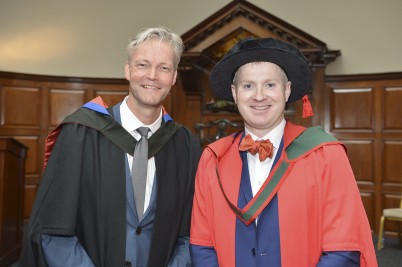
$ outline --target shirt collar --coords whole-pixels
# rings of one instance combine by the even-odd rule
[[[269,139],[273,144],[273,145],[276,149],[279,148],[280,144],[281,141],[284,133],[284,129],[286,124],[286,120],[284,118],[280,123],[279,125],[278,125],[268,133],[264,136],[261,138],[260,138],[255,135],[250,131],[246,128],[245,129],[245,135],[250,134],[254,141],[255,140],[265,140]]]
[[[159,116],[156,120],[156,121],[149,125],[144,125],[130,110],[126,102],[128,96],[125,97],[127,98],[125,98],[120,106],[121,120],[123,128],[127,131],[131,133],[141,126],[145,126],[149,128],[151,132],[152,133],[156,132],[161,126],[162,122],[162,108],[159,115]]]

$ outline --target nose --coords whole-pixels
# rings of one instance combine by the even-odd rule
[[[263,101],[266,97],[262,88],[257,88],[256,90],[253,98],[255,99],[253,100],[259,101]]]
[[[157,68],[153,67],[152,67],[150,68],[149,69],[149,70],[147,74],[147,78],[150,80],[157,80],[158,78],[158,73]]]

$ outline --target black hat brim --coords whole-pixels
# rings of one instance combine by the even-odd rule
[[[290,51],[277,48],[271,48],[257,47],[259,48],[247,49],[242,51],[238,51],[224,58],[214,66],[210,75],[210,85],[213,93],[217,98],[230,101],[233,101],[231,86],[235,72],[242,66],[251,62],[270,62],[276,64],[284,70],[291,84],[291,94],[288,100],[289,103],[299,100],[310,91],[311,85],[311,71],[306,59],[297,54]]]

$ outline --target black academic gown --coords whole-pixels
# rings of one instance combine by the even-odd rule
[[[77,236],[80,242],[96,266],[114,267],[125,266],[126,217],[125,152],[98,130],[78,123],[63,123],[43,174],[31,214],[29,223],[25,231],[23,247],[19,263],[20,267],[39,266],[47,266],[41,246],[41,235]],[[148,264],[149,267],[166,266],[174,249],[177,238],[189,236],[190,220],[196,170],[201,151],[199,140],[192,135],[186,127],[180,127],[155,156],[156,172],[156,181],[158,185],[155,220]],[[109,123],[112,119],[97,112],[81,108],[76,113],[82,113],[97,125],[106,122],[113,132],[119,132],[121,126],[113,121]]]

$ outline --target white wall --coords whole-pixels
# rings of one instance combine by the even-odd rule
[[[122,78],[126,44],[129,38],[136,34],[141,28],[163,25],[180,34],[186,32],[230,2],[229,0],[68,0],[0,0],[0,71],[6,71],[35,74],[87,77]],[[397,72],[402,72],[402,0],[250,0],[248,1],[326,43],[330,49],[341,50],[342,56],[328,66],[326,74],[351,74]]]

